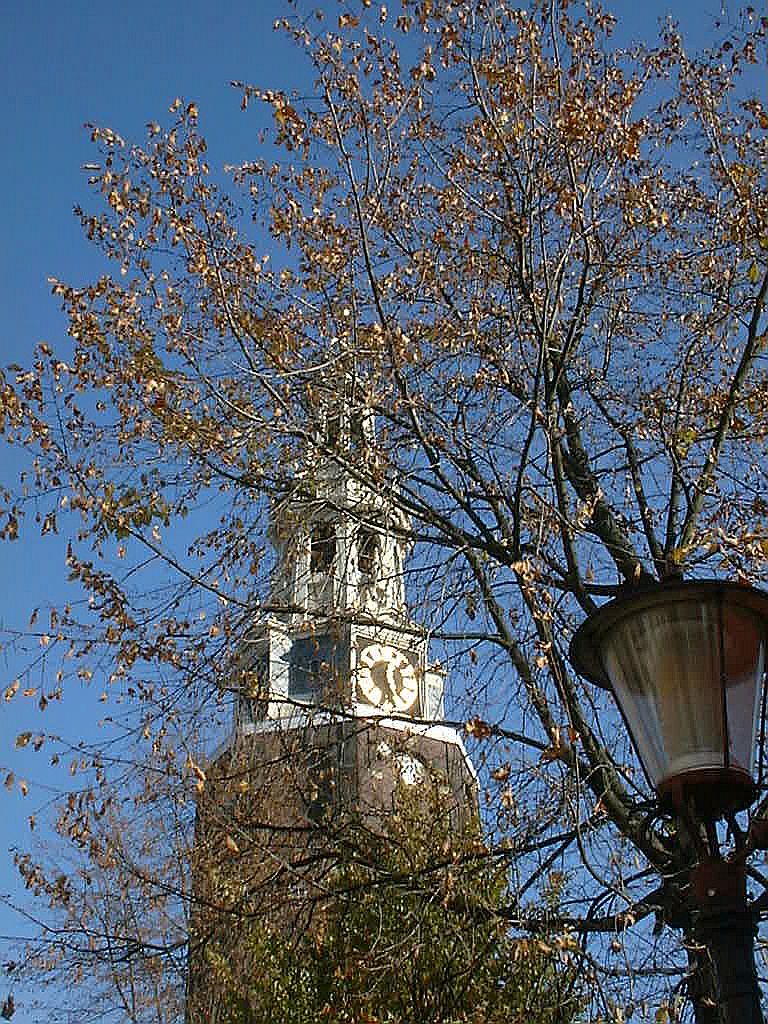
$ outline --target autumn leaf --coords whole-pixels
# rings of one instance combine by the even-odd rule
[[[483,740],[489,737],[492,732],[491,726],[479,717],[476,716],[465,723],[465,730],[467,734],[478,740]]]

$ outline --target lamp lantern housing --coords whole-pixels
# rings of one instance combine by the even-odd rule
[[[674,581],[636,589],[600,607],[577,629],[570,646],[570,662],[583,677],[614,694],[644,770],[662,803],[678,809],[691,804],[701,820],[714,820],[730,812],[746,808],[756,797],[758,786],[754,775],[757,749],[763,742],[763,681],[768,641],[768,594],[748,585],[710,580]]]

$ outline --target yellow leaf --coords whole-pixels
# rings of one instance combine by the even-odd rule
[[[29,789],[28,783],[24,780],[19,780],[19,787],[22,794],[25,798],[28,795]]]
[[[206,782],[206,772],[189,757],[187,761],[186,767],[191,770],[197,780],[195,784],[195,788],[198,793],[202,794],[204,790]]]
[[[229,852],[237,856],[240,852],[239,846],[236,842],[231,836],[227,835],[225,840],[226,846]]]
[[[747,275],[750,282],[754,284],[758,281],[760,276],[760,272],[757,263],[753,261],[748,271]]]
[[[492,730],[489,724],[476,716],[465,723],[465,731],[478,740],[482,740],[491,735]]]
[[[20,734],[16,737],[15,746],[18,748],[22,748],[27,746],[31,739],[32,733],[28,731]]]
[[[6,701],[10,701],[15,695],[19,688],[20,684],[17,678],[5,691],[4,697]]]

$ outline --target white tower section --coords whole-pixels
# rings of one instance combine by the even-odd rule
[[[302,497],[300,492],[274,509],[271,538],[278,555],[272,605],[286,607],[292,622],[326,616],[365,616],[391,624],[402,623],[407,617],[405,593],[405,565],[410,546],[408,538],[409,524],[404,515],[393,508],[383,493],[376,494],[339,466],[322,467],[312,484],[313,498]]]
[[[292,492],[274,506],[269,535],[277,555],[268,613],[244,642],[236,684],[239,694],[238,726],[242,728],[286,720],[303,708],[363,716],[390,716],[425,724],[441,720],[444,714],[444,673],[428,663],[428,635],[425,628],[408,617],[405,584],[407,559],[411,548],[409,519],[397,506],[397,493],[383,474],[380,487],[362,481],[355,465],[370,467],[373,436],[372,417],[354,419],[349,407],[335,408],[318,443],[316,462],[296,477]]]

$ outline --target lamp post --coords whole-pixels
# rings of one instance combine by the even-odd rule
[[[691,871],[689,887],[695,939],[708,952],[715,977],[720,1020],[725,1024],[759,1024],[763,1022],[754,956],[757,913],[747,905],[745,854],[724,859],[720,853],[715,823],[751,805],[760,790],[754,776],[755,751],[763,742],[763,681],[768,643],[768,593],[741,584],[709,581],[675,581],[633,591],[601,607],[581,625],[571,641],[570,660],[580,675],[613,693],[643,767],[662,807],[706,834],[708,850]]]

